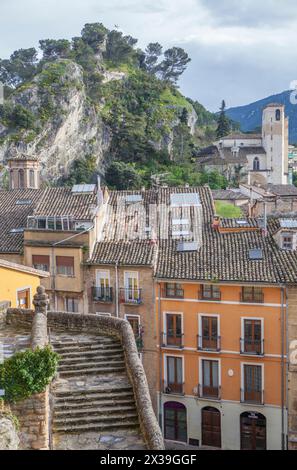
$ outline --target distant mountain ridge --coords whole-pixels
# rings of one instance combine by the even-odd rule
[[[291,104],[290,98],[292,91],[288,90],[281,93],[273,95],[263,99],[247,105],[230,108],[225,111],[229,118],[240,123],[242,132],[253,131],[261,126],[262,120],[262,112],[264,107],[270,103],[279,103],[285,105],[285,112],[289,119],[289,140],[290,144],[297,144],[297,104]]]

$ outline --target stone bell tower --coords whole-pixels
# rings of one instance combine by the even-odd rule
[[[40,185],[40,175],[39,162],[37,157],[25,155],[26,154],[19,154],[15,156],[8,159],[9,175],[9,190],[20,189],[39,189]]]
[[[267,183],[276,184],[287,184],[288,180],[288,120],[285,116],[285,109],[284,105],[271,103],[263,109],[262,132],[263,146],[266,152],[266,167],[268,171]]]

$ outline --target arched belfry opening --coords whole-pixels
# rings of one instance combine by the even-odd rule
[[[9,190],[18,189],[39,189],[40,185],[40,179],[39,170],[40,172],[38,157],[30,156],[23,154],[18,155],[8,159],[9,175]]]

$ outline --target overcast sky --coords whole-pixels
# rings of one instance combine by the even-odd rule
[[[181,90],[185,95],[198,100],[210,110],[217,110],[223,97],[229,107],[245,104],[288,89],[291,81],[297,79],[296,50],[297,14],[296,0],[205,0],[0,0],[0,58],[6,58],[16,49],[37,46],[39,39],[52,38],[70,38],[79,34],[84,24],[88,22],[103,22],[109,29],[118,24],[121,30],[139,39],[139,44],[142,48],[149,42],[161,42],[166,48],[175,45],[184,47],[192,59],[187,71],[180,82]]]

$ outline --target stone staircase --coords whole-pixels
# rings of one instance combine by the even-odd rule
[[[55,334],[51,341],[52,347],[60,356],[58,375],[52,386],[52,431],[54,436],[59,435],[59,448],[61,448],[61,435],[92,433],[96,435],[116,433],[116,435],[132,432],[139,437],[139,422],[132,387],[128,379],[125,366],[123,350],[120,342],[111,337],[103,336]]]

